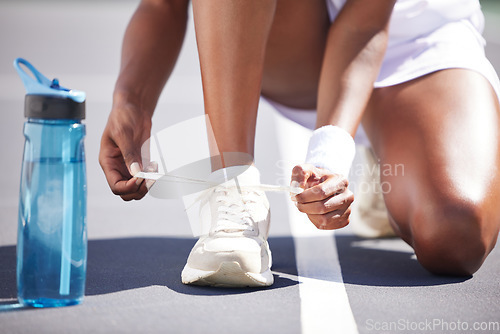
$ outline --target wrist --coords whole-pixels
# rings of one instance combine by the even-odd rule
[[[351,135],[343,129],[337,126],[327,125],[314,130],[310,139],[306,158],[306,162],[320,168],[324,168],[333,173],[340,174],[347,177],[353,161],[355,153],[355,142]]]
[[[150,103],[147,103],[146,99],[140,93],[129,90],[116,88],[113,94],[113,110],[127,110],[142,116],[143,117],[146,116],[150,119],[152,118],[154,111],[154,106],[150,106]]]
[[[112,108],[108,119],[107,126],[111,129],[135,129],[140,131],[149,133],[152,127],[152,114],[143,108],[140,103],[130,99],[123,98],[123,96],[116,98],[116,94],[114,96]]]

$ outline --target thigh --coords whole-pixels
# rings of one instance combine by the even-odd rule
[[[330,24],[325,0],[278,0],[274,19],[267,45],[262,86],[262,94],[275,101],[293,108],[308,109],[314,109],[316,105],[317,90],[328,29]]]
[[[418,212],[431,211],[440,206],[445,215],[448,206],[452,202],[479,207],[487,218],[482,229],[485,235],[492,236],[498,234],[500,212],[497,208],[497,204],[500,199],[500,180],[498,168],[500,162],[499,145],[499,116],[500,110],[498,99],[488,81],[478,73],[463,69],[449,69],[436,72],[400,85],[376,89],[373,94],[363,120],[363,124],[381,164],[381,179],[389,191],[384,195],[388,209],[404,238],[411,239],[412,232],[419,228],[412,225],[414,215]],[[429,222],[429,224],[439,224],[439,222]]]

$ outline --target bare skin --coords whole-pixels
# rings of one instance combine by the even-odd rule
[[[219,150],[252,153],[259,93],[291,107],[310,108],[318,106],[318,125],[335,124],[353,134],[362,119],[381,163],[404,163],[405,176],[384,177],[392,186],[391,192],[384,197],[397,234],[414,248],[421,264],[432,272],[442,274],[469,275],[477,270],[495,244],[500,224],[499,213],[494,204],[499,198],[499,175],[495,168],[500,159],[498,151],[498,102],[488,82],[477,74],[464,70],[446,70],[396,86],[373,90],[373,82],[383,57],[387,36],[387,23],[395,0],[349,0],[331,28],[325,20],[325,1],[268,1],[264,3],[226,0],[216,6],[210,0],[193,1],[207,112],[210,116]],[[310,165],[300,165],[294,169],[292,178],[308,190],[297,196],[298,208],[307,214],[314,225],[322,229],[336,229],[348,224],[352,195],[347,187],[347,179]],[[140,199],[147,189],[142,185],[138,186],[127,169],[134,160],[129,158],[126,147],[136,147],[144,135],[140,132],[134,135],[141,139],[121,143],[113,128],[127,124],[127,112],[120,112],[116,118],[110,116],[101,147],[101,163],[113,191],[126,199]],[[143,115],[136,107],[130,114],[137,118],[149,116],[149,106]],[[131,71],[123,69],[116,87]],[[290,17],[302,17],[302,30]],[[158,96],[149,96],[149,105],[154,107]],[[227,22],[220,23],[219,11],[223,11]],[[148,133],[150,126],[146,119],[143,133]],[[155,84],[158,92],[164,86],[159,80]],[[162,79],[168,77],[169,71],[164,69]],[[169,55],[167,65],[176,61]],[[243,19],[240,13],[253,13]],[[132,43],[131,32],[125,39]],[[462,149],[457,154],[456,143]]]
[[[363,109],[368,99],[383,56],[386,37],[379,41],[379,35],[387,37],[387,23],[395,0],[383,0],[384,6],[378,6],[366,1],[352,1],[338,17],[339,24],[328,25],[324,0],[307,3],[296,1],[283,1],[278,9],[284,11],[274,23],[276,3],[272,1],[263,2],[239,0],[212,1],[194,0],[193,7],[204,91],[205,109],[211,122],[219,152],[244,152],[253,156],[256,117],[261,86],[263,95],[277,99],[292,107],[308,107],[314,104],[318,77],[322,75],[327,90],[334,93],[334,99],[324,99],[332,94],[318,94],[325,102],[318,101],[320,123],[330,124],[332,115],[342,114],[343,110],[355,110],[355,118],[346,118],[345,126],[353,135],[360,121]],[[347,179],[310,165],[302,165],[294,169],[295,181],[307,189],[297,199],[298,205],[318,228],[331,229],[347,225],[353,196],[347,186]],[[267,68],[271,69],[266,75],[262,85],[267,42],[274,53],[267,53]],[[309,28],[305,31],[298,31],[293,16],[302,16],[303,26]],[[277,63],[277,59],[287,59],[290,73],[284,67],[275,69],[272,65]],[[320,65],[321,53],[337,61],[333,62],[327,61]],[[287,35],[297,31],[298,40],[292,41]],[[347,46],[340,49],[337,44],[331,46],[330,39]],[[352,14],[361,10],[368,14],[359,17]],[[300,71],[301,63],[306,64],[307,69]],[[360,88],[353,82],[365,82]],[[308,59],[307,50],[313,50]],[[220,20],[222,14],[225,20]]]
[[[499,232],[500,214],[497,203],[500,198],[500,177],[497,167],[500,163],[499,140],[499,120],[500,110],[497,98],[488,81],[480,75],[469,70],[451,69],[437,72],[397,86],[378,89],[374,91],[365,115],[363,124],[381,164],[404,164],[404,172],[397,175],[382,175],[382,181],[391,185],[391,190],[385,196],[385,201],[392,219],[392,224],[399,236],[414,248],[420,263],[433,273],[469,275],[477,270],[494,246]]]
[[[248,153],[253,157],[253,151],[258,103],[260,94],[264,59],[267,40],[273,19],[276,1],[262,0],[251,1],[241,0],[221,0],[216,2],[200,0],[193,0],[193,16],[196,32],[203,86],[205,112],[209,117],[219,152],[239,152]]]
[[[388,23],[395,0],[368,1],[352,0],[347,2],[333,23],[329,27],[317,96],[317,127],[331,124],[339,126],[354,136],[373,89],[373,85],[383,59],[388,37]],[[346,178],[306,164],[295,166],[292,172],[292,181],[298,182],[306,190],[296,197],[298,210],[307,214],[312,223],[320,229],[337,229],[345,226],[349,223],[350,207],[354,199],[351,191],[347,188],[348,182]]]
[[[264,63],[261,95],[287,106],[302,109],[316,109],[317,95],[321,68],[323,60],[330,21],[328,15],[325,1],[319,0],[302,1],[298,0],[281,0],[277,2],[272,26],[268,38]]]
[[[176,62],[184,37],[186,27],[188,2],[184,0],[170,1],[143,0],[136,11],[130,22],[124,37],[120,74],[116,84],[113,96],[113,106],[101,140],[101,147],[99,157],[99,161],[112,191],[126,201],[142,199],[147,192],[146,183],[131,177],[138,171],[131,171],[130,166],[135,162],[141,165],[141,146],[150,137],[151,125],[151,119],[159,96]]]

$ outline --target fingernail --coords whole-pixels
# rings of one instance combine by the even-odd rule
[[[136,175],[137,173],[141,172],[140,166],[139,163],[135,162],[134,162],[130,165],[130,169],[132,176]]]
[[[300,183],[298,181],[292,180],[290,186],[293,187],[300,187]]]

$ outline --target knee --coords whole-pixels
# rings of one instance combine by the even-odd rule
[[[429,204],[421,203],[420,207],[415,210],[411,224],[412,235],[410,239],[418,260],[424,268],[435,274],[446,275],[469,276],[478,270],[496,241],[496,235],[486,235],[485,230],[486,218],[481,206],[463,199],[447,197]]]

